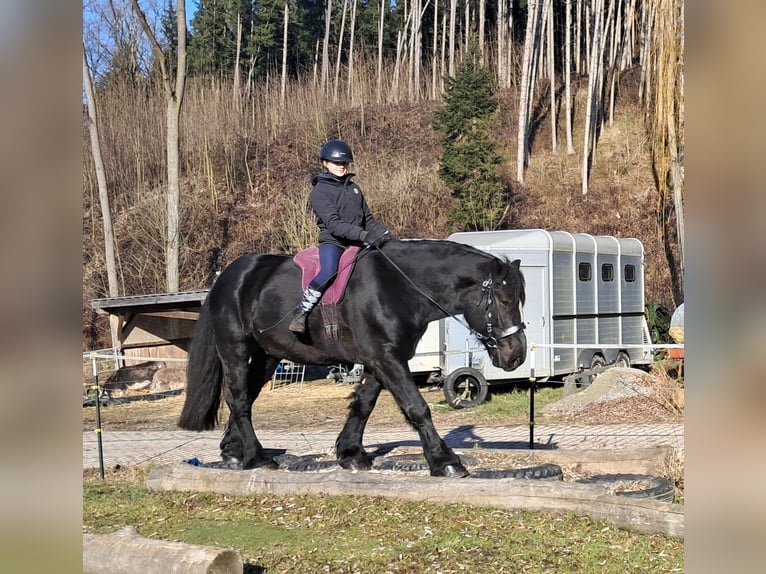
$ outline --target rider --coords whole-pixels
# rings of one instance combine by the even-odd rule
[[[337,271],[340,258],[346,247],[363,243],[375,247],[379,246],[393,236],[375,220],[368,207],[360,188],[352,179],[354,174],[349,172],[349,165],[353,160],[353,154],[349,146],[341,140],[330,140],[321,147],[320,154],[323,170],[312,178],[313,188],[308,198],[319,228],[319,248],[320,270],[305,290],[289,329],[296,333],[306,333],[306,319],[334,278]]]

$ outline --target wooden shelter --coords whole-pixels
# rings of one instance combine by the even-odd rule
[[[208,294],[208,290],[116,297],[91,300],[91,305],[97,312],[110,315],[112,345],[119,353],[129,357],[185,358],[188,350],[188,345],[203,302]]]

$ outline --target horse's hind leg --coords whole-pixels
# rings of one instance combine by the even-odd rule
[[[369,470],[371,466],[370,458],[364,450],[362,442],[363,433],[370,415],[375,405],[381,390],[381,385],[375,378],[366,374],[362,383],[358,385],[354,393],[352,402],[349,408],[349,415],[343,428],[336,441],[336,454],[339,465],[346,469],[359,470]]]
[[[243,342],[233,345],[228,345],[223,353],[219,350],[223,363],[225,382],[225,399],[230,410],[230,414],[226,432],[220,444],[222,458],[227,467],[245,469],[265,466],[276,467],[275,463],[271,457],[265,454],[262,445],[258,440],[252,425],[252,405],[264,384],[273,371],[278,360],[266,355],[264,351],[252,343],[248,344]]]
[[[422,441],[424,454],[430,468],[431,476],[460,477],[467,477],[469,473],[453,450],[449,448],[437,432],[433,424],[430,409],[420,393],[408,369],[403,365],[396,363],[385,363],[376,367],[375,372],[385,384],[385,388],[390,391],[394,399],[407,420],[418,433]]]

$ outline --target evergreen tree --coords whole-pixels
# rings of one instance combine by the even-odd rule
[[[235,57],[236,45],[236,13],[234,17],[235,27],[233,32],[228,23],[228,8],[226,0],[198,0],[197,4],[198,8],[191,22],[192,32],[189,42],[188,53],[188,72],[190,76],[227,74],[231,72]]]
[[[433,127],[442,133],[441,143],[443,151],[440,160],[439,176],[450,188],[457,201],[449,213],[450,223],[460,230],[494,230],[499,223],[506,205],[507,191],[495,169],[502,161],[502,157],[496,153],[496,144],[492,141],[489,131],[495,119],[497,88],[490,72],[477,66],[470,57],[458,69],[454,78],[445,78],[444,106],[436,111]]]

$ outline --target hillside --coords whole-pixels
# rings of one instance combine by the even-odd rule
[[[427,101],[344,108],[305,103],[300,97],[276,119],[265,112],[232,109],[225,90],[217,94],[200,86],[191,86],[182,120],[184,250],[181,275],[182,289],[207,288],[216,272],[244,252],[292,252],[315,241],[315,225],[305,209],[311,174],[318,170],[317,149],[326,138],[341,137],[354,149],[357,178],[375,215],[401,237],[445,237],[453,231],[445,225],[450,194],[438,177],[439,135],[430,127],[437,102]],[[559,121],[557,154],[552,153],[548,95],[542,86],[534,109],[531,158],[524,185],[516,183],[516,97],[513,91],[501,91],[497,125],[493,133],[507,161],[500,170],[512,191],[503,228],[540,228],[639,238],[645,244],[647,301],[659,301],[671,309],[683,300],[676,264],[677,248],[675,237],[660,238],[659,221],[673,213],[658,214],[659,201],[637,91],[637,69],[622,76],[612,125],[606,123],[600,136],[587,196],[580,192],[583,85],[575,93],[574,156],[566,155],[565,135]],[[107,162],[113,165],[110,184],[115,231],[118,238],[124,295],[164,291],[160,231],[163,226],[161,96],[146,93],[150,106],[134,104],[136,97],[118,93],[104,103],[105,115],[111,114]],[[85,162],[83,205],[83,348],[109,346],[108,325],[89,309],[88,300],[105,295],[100,213],[90,161]],[[90,152],[86,132],[83,139],[86,159]]]

